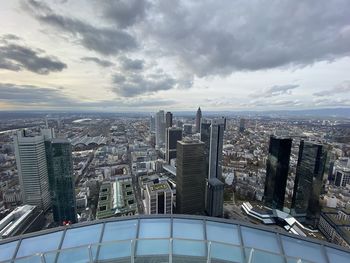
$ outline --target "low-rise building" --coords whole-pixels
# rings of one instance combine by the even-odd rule
[[[320,219],[318,227],[322,233],[323,233],[330,242],[349,248],[350,248],[350,210],[346,209],[340,209],[326,208],[321,211]]]
[[[102,183],[99,194],[98,206],[96,214],[96,219],[101,219],[110,217],[114,217],[134,215],[138,213],[136,200],[134,194],[132,186],[132,181],[130,176],[123,176],[116,178],[116,180],[111,182],[109,181]]]

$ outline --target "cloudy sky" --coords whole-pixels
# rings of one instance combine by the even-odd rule
[[[321,108],[350,106],[350,0],[288,0],[273,0],[269,1],[253,0],[180,0],[56,0],[46,1],[22,0],[1,1],[0,16],[0,110],[31,109],[122,111],[153,111],[161,108],[169,110],[192,110],[200,106],[205,110],[268,110]]]

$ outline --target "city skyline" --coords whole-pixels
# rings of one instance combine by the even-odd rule
[[[205,107],[206,111],[219,110],[278,110],[350,107],[350,80],[348,76],[350,44],[350,19],[348,15],[350,5],[349,1],[322,1],[316,6],[306,2],[281,1],[267,5],[263,3],[240,1],[224,1],[220,3],[208,1],[197,3],[185,1],[106,1],[102,4],[93,1],[88,4],[81,1],[42,1],[7,1],[2,4],[0,36],[0,110],[56,110],[155,111],[162,107],[172,111],[190,110],[195,105]]]

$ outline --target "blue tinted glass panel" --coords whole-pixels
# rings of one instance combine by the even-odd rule
[[[159,240],[157,239],[155,240],[139,240],[136,244],[136,253],[138,256],[147,255],[160,255],[169,254],[169,239],[163,239]]]
[[[235,246],[218,243],[212,242],[210,248],[211,250],[210,255],[211,253],[211,258],[225,260],[233,262],[243,262],[241,248]]]
[[[203,240],[204,238],[204,232],[203,221],[201,220],[197,220],[177,219],[173,219],[173,237],[176,238],[196,239]]]
[[[18,241],[13,241],[15,242],[11,242],[3,244],[0,245],[0,260],[2,261],[12,259],[14,253],[18,243]]]
[[[128,241],[112,242],[105,243],[99,246],[100,249],[98,255],[98,260],[110,260],[128,257],[130,257],[131,253],[131,242],[129,239]],[[93,246],[94,250],[97,250],[98,245],[94,245],[96,246]]]
[[[68,229],[65,235],[64,240],[62,246],[62,248],[76,247],[77,246],[92,244],[97,243],[99,242],[100,234],[101,234],[102,224],[96,224],[98,225],[93,225],[89,226],[76,228],[72,229]]]
[[[250,249],[245,249],[246,256],[247,260],[251,259],[251,262],[254,263],[283,263],[285,262],[283,256],[281,255],[275,254],[270,252],[258,250],[249,248]]]
[[[56,232],[44,235],[37,236],[29,238],[22,240],[21,244],[17,253],[16,258],[21,257],[32,255],[36,253],[41,253],[58,249],[60,242],[62,237],[63,231],[58,231],[60,232]]]
[[[295,257],[312,261],[320,263],[326,262],[321,250],[320,245],[313,243],[285,236],[281,236],[284,249],[286,255],[288,256]]]
[[[173,254],[176,255],[198,256],[206,256],[206,243],[203,241],[198,241],[180,240],[173,240]]]
[[[240,245],[240,241],[239,239],[237,227],[236,225],[221,223],[207,221],[206,223],[207,239],[211,241],[215,241]]]
[[[170,219],[141,219],[140,221],[139,238],[169,238],[170,236],[171,223]]]
[[[17,259],[13,262],[18,263],[42,263],[41,261],[41,257],[38,255],[34,255],[36,256],[30,256],[18,259]]]
[[[121,221],[106,223],[105,225],[103,237],[103,242],[107,241],[118,240],[136,239],[137,224],[138,220],[127,220],[125,221]]]
[[[273,252],[280,253],[280,250],[279,245],[277,241],[276,234],[265,231],[255,229],[246,227],[241,227],[243,240],[244,244],[245,247],[249,247],[256,248]]]
[[[83,263],[89,262],[89,252],[88,247],[80,247],[82,248],[77,248],[64,250],[60,251],[57,262],[60,263],[74,262],[77,263]]]
[[[346,253],[346,252],[331,248],[327,247],[326,248],[326,249],[330,263],[346,263],[350,261],[350,253]]]

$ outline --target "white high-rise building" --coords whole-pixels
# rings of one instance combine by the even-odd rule
[[[25,130],[19,131],[17,133],[13,138],[14,142],[17,167],[18,171],[21,189],[23,203],[25,204],[38,206],[40,209],[47,210],[50,206],[50,201],[49,186],[47,165],[44,139],[49,139],[54,137],[54,133],[52,129],[43,129],[41,135],[27,136]]]
[[[155,121],[156,139],[156,146],[160,147],[164,145],[165,141],[165,131],[166,127],[164,111],[162,110],[160,110],[160,111],[156,113]]]

